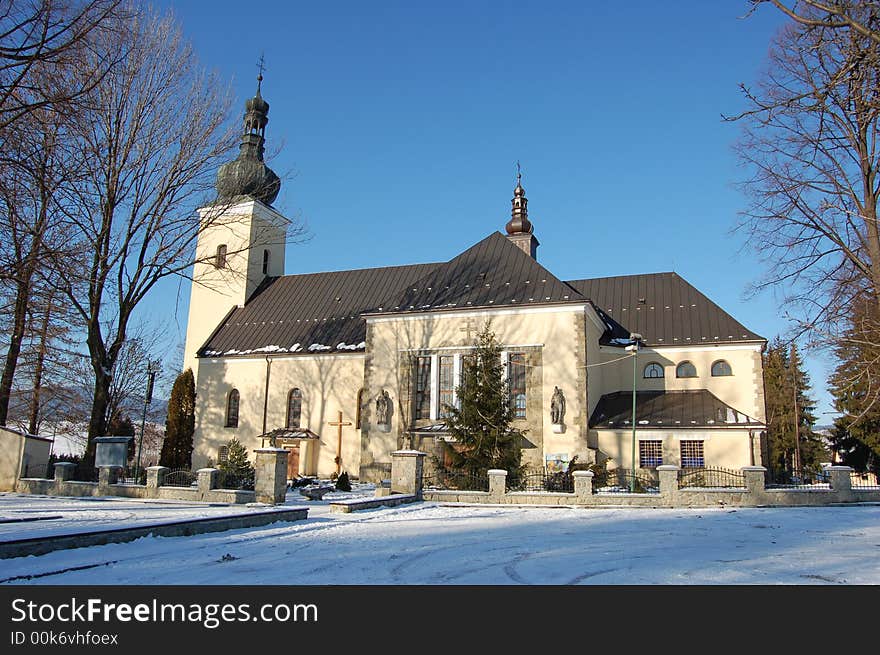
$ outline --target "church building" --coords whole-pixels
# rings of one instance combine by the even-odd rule
[[[455,403],[463,362],[487,320],[503,349],[503,365],[517,426],[526,431],[521,459],[531,468],[563,465],[576,455],[579,461],[608,461],[608,469],[631,467],[634,450],[638,468],[649,472],[659,465],[740,467],[762,463],[761,436],[766,427],[761,353],[767,341],[744,326],[675,272],[563,280],[540,264],[538,243],[519,175],[513,193],[510,221],[447,261],[285,276],[285,236],[288,220],[272,207],[281,182],[262,160],[269,104],[257,95],[247,101],[240,154],[218,171],[216,203],[202,209],[183,366],[194,370],[197,391],[193,467],[220,462],[232,437],[250,450],[274,443],[290,450],[288,475],[328,476],[343,470],[362,480],[377,481],[390,476],[391,452],[404,447],[440,454],[445,439],[444,408]]]

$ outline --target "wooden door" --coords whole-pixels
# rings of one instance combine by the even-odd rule
[[[299,474],[299,459],[300,449],[298,444],[288,450],[288,460],[287,473],[288,479],[296,479]]]

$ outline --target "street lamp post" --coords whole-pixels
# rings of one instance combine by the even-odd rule
[[[627,346],[626,350],[632,352],[633,360],[633,376],[632,399],[632,440],[630,492],[634,492],[635,488],[636,470],[636,401],[637,367],[637,356],[640,342],[642,339],[642,335],[637,333],[630,333],[631,345]]]
[[[139,480],[139,475],[141,464],[141,458],[147,408],[151,402],[155,378],[156,373],[158,369],[158,361],[156,364],[156,368],[154,368],[153,362],[148,361],[147,374],[147,385],[145,393],[144,404],[142,418],[141,430],[139,440],[135,473],[135,485]]]

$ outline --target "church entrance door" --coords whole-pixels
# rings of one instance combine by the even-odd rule
[[[288,460],[287,473],[288,479],[296,479],[299,474],[299,462],[300,448],[298,444],[288,449]]]

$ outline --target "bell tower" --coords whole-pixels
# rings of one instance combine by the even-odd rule
[[[540,244],[533,234],[533,226],[528,217],[528,200],[525,195],[525,191],[521,184],[521,171],[517,161],[517,181],[512,202],[511,218],[505,227],[509,240],[535,260],[537,248]]]
[[[198,210],[200,222],[193,273],[183,368],[191,368],[198,377],[197,352],[232,310],[245,304],[260,284],[268,277],[284,275],[286,237],[289,220],[271,206],[280,191],[280,179],[263,161],[266,128],[269,105],[261,96],[262,65],[256,95],[245,102],[242,138],[238,158],[224,164],[218,171],[216,184],[217,200]]]

